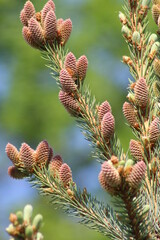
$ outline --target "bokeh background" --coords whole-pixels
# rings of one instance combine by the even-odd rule
[[[73,177],[77,184],[81,188],[86,187],[94,195],[99,199],[105,201],[109,200],[108,195],[102,191],[97,179],[100,169],[100,165],[91,156],[91,148],[76,125],[74,119],[71,118],[60,104],[58,98],[58,88],[55,82],[50,75],[50,70],[45,67],[45,62],[38,51],[29,47],[23,39],[21,32],[22,26],[19,20],[19,14],[24,5],[25,1],[11,0],[0,0],[0,239],[5,240],[9,238],[5,232],[5,229],[9,223],[8,217],[10,212],[23,208],[25,204],[29,203],[33,205],[35,214],[39,212],[43,214],[44,220],[44,224],[41,230],[44,235],[46,240],[62,240],[83,239],[102,240],[105,238],[99,234],[87,229],[83,226],[78,225],[76,219],[70,218],[58,210],[54,210],[47,200],[39,196],[36,190],[31,188],[28,182],[24,180],[19,181],[9,178],[7,174],[7,169],[10,163],[5,154],[5,147],[8,142],[12,143],[19,149],[22,142],[26,142],[35,149],[40,141],[46,139],[53,148],[55,154],[60,153],[65,161],[70,165],[73,171]],[[84,54],[86,55],[89,61],[89,68],[87,74],[86,83],[89,84],[93,93],[96,97],[99,103],[107,99],[110,103],[116,120],[116,130],[119,137],[125,150],[127,150],[129,141],[132,136],[131,130],[125,125],[124,118],[122,114],[122,106],[126,98],[129,73],[128,68],[121,63],[122,55],[128,55],[127,47],[121,35],[121,25],[118,18],[119,10],[122,10],[122,0],[55,0],[57,18],[71,18],[73,23],[73,31],[67,46],[75,55],[77,58]],[[32,0],[38,12],[46,2],[45,0],[38,1]],[[149,28],[154,28],[153,21]]]

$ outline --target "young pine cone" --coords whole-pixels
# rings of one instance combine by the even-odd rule
[[[145,176],[146,170],[146,163],[145,165],[144,161],[140,161],[134,165],[131,172],[127,177],[126,180],[131,187],[135,189],[138,188]]]
[[[109,103],[107,102],[109,101],[104,101],[98,108],[98,114],[99,122],[101,123],[102,120],[104,116],[107,112],[111,112],[111,107]]]
[[[109,185],[114,188],[115,187],[119,186],[121,182],[121,179],[119,174],[117,170],[112,164],[112,163],[106,161],[102,164],[101,168],[101,172],[102,171],[106,179],[107,186],[108,185]]]
[[[144,78],[140,78],[136,83],[134,90],[135,94],[135,99],[137,103],[141,108],[145,108],[147,106],[149,98],[148,100],[148,91],[146,81]]]
[[[107,112],[103,117],[101,124],[101,130],[104,138],[106,139],[110,139],[114,133],[115,123],[115,121],[113,115],[112,116],[111,112]]]

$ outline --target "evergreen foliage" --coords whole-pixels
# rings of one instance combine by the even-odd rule
[[[60,208],[70,215],[78,217],[84,225],[102,233],[110,239],[139,240],[160,239],[160,149],[160,109],[159,100],[160,96],[159,79],[160,74],[159,63],[159,50],[160,44],[159,39],[160,1],[153,1],[152,14],[158,29],[156,34],[147,31],[148,21],[147,15],[150,9],[150,0],[124,0],[124,13],[120,12],[119,17],[122,24],[122,34],[129,49],[130,56],[123,56],[123,62],[128,65],[133,78],[129,80],[127,100],[123,106],[123,112],[137,140],[130,140],[129,148],[130,154],[124,152],[120,142],[115,133],[115,120],[110,106],[107,100],[100,104],[96,102],[85,82],[89,60],[83,55],[77,60],[73,53],[67,51],[65,47],[72,31],[72,23],[70,19],[56,19],[54,1],[49,0],[44,7],[41,12],[36,13],[32,3],[27,1],[20,15],[23,26],[23,37],[30,46],[40,50],[60,89],[59,100],[71,116],[75,118],[85,137],[93,146],[93,155],[102,164],[99,176],[99,181],[103,189],[111,195],[113,207],[103,204],[89,194],[85,188],[82,192],[76,185],[72,178],[72,172],[69,166],[59,157],[54,156],[53,150],[46,141],[42,141],[34,151],[24,142],[19,151],[11,144],[6,145],[6,153],[14,165],[7,171],[12,178],[27,178],[39,191],[43,195],[50,197],[52,205]]]

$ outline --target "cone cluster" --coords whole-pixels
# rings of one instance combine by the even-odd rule
[[[60,72],[60,81],[62,89],[61,90],[59,93],[59,99],[60,101],[69,113],[74,116],[79,115],[80,110],[79,109],[78,103],[74,94],[83,82],[85,78],[88,66],[88,61],[85,55],[81,56],[77,61],[73,53],[69,52],[66,57],[64,63],[64,67]]]
[[[121,188],[126,188],[135,191],[135,189],[139,188],[145,176],[146,170],[146,165],[142,159],[141,161],[140,157],[140,153],[138,151],[138,155],[136,151],[136,157],[140,159],[138,159],[135,159],[139,162],[135,163],[135,161],[131,159],[125,160],[118,160],[117,156],[112,156],[110,160],[104,162],[101,166],[101,170],[98,177],[101,187],[112,195],[117,195],[121,193]]]
[[[25,143],[22,144],[20,150],[18,151],[16,147],[9,143],[8,143],[6,147],[6,151],[7,155],[12,162],[14,164],[8,168],[8,173],[10,177],[17,179],[21,179],[29,175],[34,173],[34,169],[37,167],[45,167],[49,170],[50,174],[53,178],[58,177],[65,187],[68,186],[69,183],[72,179],[72,172],[69,166],[65,163],[63,163],[63,161],[60,155],[57,155],[53,156],[53,151],[50,147],[47,141],[44,141],[40,142],[35,151],[27,144]]]
[[[50,173],[53,178],[58,177],[59,177],[60,181],[63,183],[64,187],[67,187],[72,180],[72,172],[69,166],[65,163],[63,163],[63,161],[60,155],[57,155],[53,157],[49,164],[48,168]]]
[[[85,79],[88,67],[88,60],[86,56],[84,55],[82,55],[77,61],[76,58],[72,52],[69,52],[66,56],[64,63],[64,69],[61,70],[60,75],[60,80],[62,87],[66,92],[71,92],[76,90],[76,87],[79,87],[80,83],[83,83],[84,79]]]
[[[58,19],[56,19],[55,10],[55,5],[53,1],[49,0],[44,6],[42,10],[41,11],[36,13],[34,6],[31,1],[27,1],[24,6],[20,14],[20,19],[23,25],[22,33],[24,38],[29,45],[35,48],[40,49],[45,49],[45,45],[48,44],[52,46],[53,44],[64,45],[66,45],[65,44],[69,38],[72,30],[72,23],[70,19],[63,20],[62,18]]]
[[[10,222],[10,224],[6,229],[7,233],[15,239],[37,239],[41,240],[43,239],[43,235],[39,232],[43,219],[42,215],[41,214],[37,214],[32,221],[32,217],[33,207],[30,205],[26,205],[23,210],[24,211],[18,211],[15,213],[11,213],[9,218]]]
[[[41,167],[48,166],[49,163],[52,158],[53,154],[53,150],[52,149],[47,142],[48,141],[44,141],[40,142],[35,151],[27,144],[25,143],[22,144],[20,150],[18,151],[16,147],[9,143],[7,144],[6,148],[6,152],[8,157],[11,161],[14,164],[8,168],[8,174],[12,177],[16,179],[20,179],[27,176],[32,173],[33,173],[36,166]]]

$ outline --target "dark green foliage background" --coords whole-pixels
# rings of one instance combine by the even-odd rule
[[[88,148],[82,152],[78,140],[76,149],[72,148],[68,149],[68,141],[72,142],[72,132],[75,127],[75,123],[60,104],[58,98],[58,88],[55,82],[50,75],[50,71],[45,67],[45,63],[38,51],[31,48],[26,44],[22,37],[21,32],[22,26],[19,20],[19,14],[24,5],[25,1],[11,0],[0,0],[0,61],[7,69],[9,77],[7,94],[0,96],[0,125],[2,146],[0,150],[0,180],[6,188],[5,183],[9,161],[4,153],[7,142],[11,142],[19,148],[21,142],[26,142],[34,148],[41,140],[46,139],[56,152],[61,153],[65,161],[69,163],[75,173],[83,166],[90,166],[95,160],[92,159]],[[121,109],[127,93],[127,68],[120,61],[123,55],[127,55],[128,51],[121,34],[118,13],[122,8],[122,1],[118,0],[82,0],[55,0],[57,17],[71,18],[73,23],[73,32],[67,46],[75,55],[77,58],[84,54],[88,57],[89,63],[89,69],[87,75],[86,83],[89,84],[93,93],[96,97],[99,103],[107,99],[111,104],[116,121],[116,130],[118,135],[121,140],[125,150],[127,150],[129,140],[132,134],[125,124]],[[96,233],[76,224],[74,219],[70,219],[56,211],[52,211],[50,206],[46,200],[36,195],[30,202],[32,203],[36,212],[41,212],[44,217],[44,224],[42,231],[46,240],[89,239],[104,239],[101,235]],[[23,207],[26,202],[22,202],[21,206],[15,203],[7,208],[13,211]],[[38,1],[33,1],[38,11],[45,4],[46,0]],[[5,238],[4,231],[0,225],[0,239]],[[103,191],[97,189],[96,194],[99,199]],[[0,84],[4,84],[3,75],[0,75]],[[119,81],[118,76],[124,76],[123,82]],[[4,202],[7,197],[4,190]],[[86,182],[90,180],[88,175],[85,180]],[[114,80],[115,73],[117,77],[117,81]],[[8,196],[12,199],[12,195]]]

